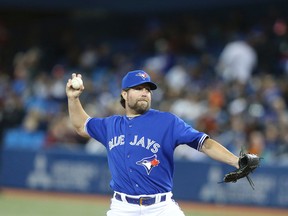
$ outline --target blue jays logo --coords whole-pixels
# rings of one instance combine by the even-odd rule
[[[144,81],[147,77],[148,79],[148,75],[149,74],[145,73],[141,72],[143,73],[139,73],[135,75],[138,76],[142,78]]]
[[[158,160],[157,159],[157,155],[155,154],[152,156],[144,158],[141,160],[136,162],[137,165],[142,165],[145,169],[148,175],[150,174],[151,170],[155,167],[159,165],[160,161]]]

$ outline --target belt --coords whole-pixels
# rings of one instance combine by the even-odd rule
[[[136,204],[142,206],[147,206],[152,205],[156,203],[156,197],[142,196],[144,197],[135,198],[133,197],[125,196],[126,201],[131,204]],[[115,199],[120,200],[118,201],[123,201],[120,193],[115,192]],[[166,195],[162,195],[159,202],[167,201],[166,200]]]

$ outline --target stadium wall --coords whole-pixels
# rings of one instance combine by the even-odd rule
[[[91,194],[113,194],[109,187],[110,175],[106,157],[92,155],[82,152],[66,151],[41,151],[6,149],[3,152],[2,169],[0,179],[2,187],[33,189],[37,190],[67,192]],[[175,167],[174,184],[174,189],[173,193],[176,200],[182,200],[209,203],[258,206],[288,208],[288,167],[263,166],[255,171],[251,176],[255,184],[255,190],[252,189],[246,179],[242,179],[236,183],[223,184],[219,183],[227,171],[231,171],[231,167],[226,165],[214,162],[194,162],[192,161],[176,161]]]

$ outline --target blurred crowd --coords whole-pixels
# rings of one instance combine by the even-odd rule
[[[100,28],[91,29],[91,23],[56,30],[55,44],[47,44],[49,36],[38,39],[36,43],[30,42],[19,50],[15,49],[10,62],[6,61],[9,66],[2,64],[0,70],[0,119],[1,137],[4,148],[25,148],[38,149],[65,148],[75,150],[84,150],[93,153],[97,152],[106,153],[96,141],[83,139],[74,132],[69,121],[65,86],[72,73],[82,73],[85,89],[81,97],[85,110],[92,116],[102,117],[125,112],[120,104],[121,79],[126,72],[136,69],[142,69],[149,73],[160,88],[153,93],[153,108],[172,112],[184,119],[196,129],[207,133],[237,155],[243,146],[250,152],[260,155],[265,158],[264,163],[288,164],[288,31],[287,27],[288,19],[274,12],[258,19],[235,13],[225,17],[205,18],[185,15],[168,21],[163,17],[144,18],[137,25],[125,22],[121,23],[126,32],[107,36]],[[176,150],[176,157],[194,160],[206,160],[202,156],[188,150],[185,146]],[[10,43],[9,36],[10,28],[1,22],[0,29],[0,55],[6,44]],[[31,30],[25,37],[27,38],[35,36]],[[34,23],[33,28],[41,27]],[[85,28],[90,30],[80,32]]]

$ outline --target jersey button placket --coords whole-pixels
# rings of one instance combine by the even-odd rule
[[[126,149],[125,147],[126,151],[126,158],[127,158],[126,162],[127,168],[129,175],[133,173],[133,169],[132,169],[130,164],[130,160],[129,160],[131,156],[129,152],[129,147],[130,147],[129,143],[131,138],[131,131],[132,127],[131,120],[129,120],[128,123],[127,127],[126,125],[127,136],[127,140],[128,140],[126,144],[127,144]]]
[[[133,126],[131,121],[133,120],[129,120],[127,130],[127,136],[130,138],[127,140],[130,140],[132,134],[132,130]],[[137,190],[139,189],[139,185],[136,183],[135,182],[135,181],[132,177],[131,179],[132,183],[134,180],[134,185],[137,189]],[[130,159],[131,156],[130,153],[127,153],[127,159]],[[129,173],[131,174],[133,173],[133,169],[129,168]],[[128,160],[126,160],[128,164],[129,164]],[[127,143],[128,145],[130,144],[128,143]]]
[[[132,128],[132,126],[131,122],[128,122],[128,129],[127,130],[128,134],[127,132],[128,140],[130,140],[131,132],[130,128]],[[127,153],[127,159],[130,159],[130,153]],[[128,144],[128,143],[127,142],[127,144]],[[131,170],[131,169],[130,168],[130,170]]]

